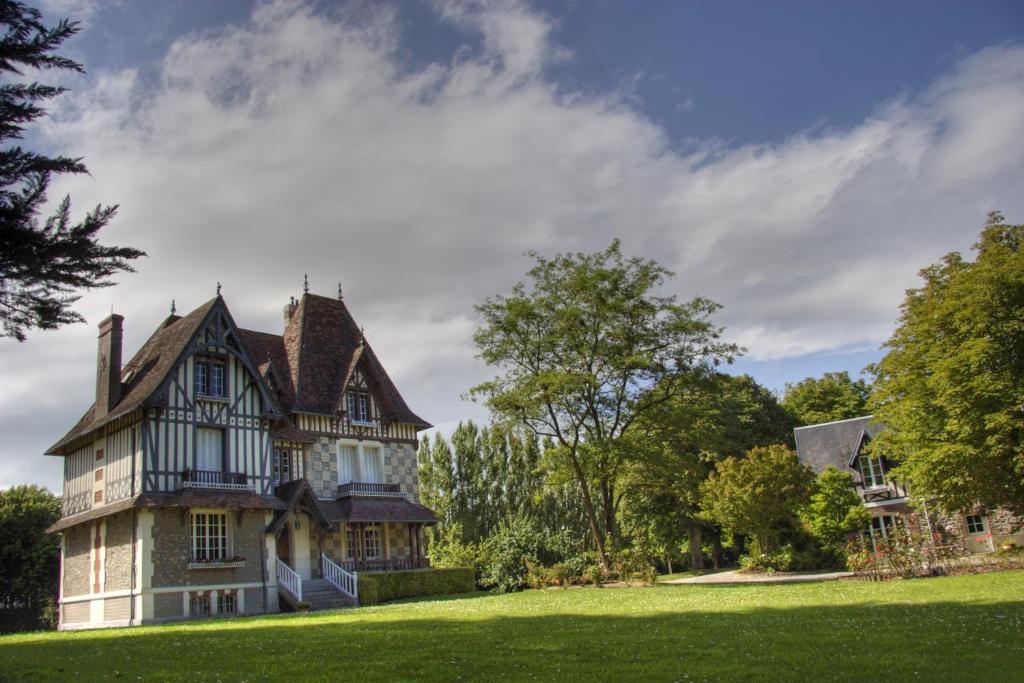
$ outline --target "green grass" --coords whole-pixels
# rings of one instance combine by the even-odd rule
[[[8,680],[246,681],[290,680],[684,680],[843,681],[916,679],[926,681],[1019,681],[1024,679],[1024,571],[881,583],[835,582],[783,585],[686,585],[623,589],[586,589],[531,591],[505,596],[473,595],[308,615],[286,615],[123,630],[15,635],[0,638],[0,676]]]

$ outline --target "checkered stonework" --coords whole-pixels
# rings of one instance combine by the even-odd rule
[[[384,460],[385,480],[389,483],[396,483],[400,485],[400,490],[409,495],[412,500],[417,501],[419,491],[416,454],[415,446],[408,444],[386,444]]]
[[[321,437],[309,449],[308,468],[306,472],[306,477],[318,497],[329,498],[334,498],[337,492],[338,478],[336,450],[334,440],[326,437]]]

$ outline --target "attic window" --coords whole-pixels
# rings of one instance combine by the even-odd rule
[[[226,398],[226,371],[224,362],[216,359],[201,357],[195,361],[195,391],[197,395],[221,398]]]
[[[371,402],[369,394],[364,391],[347,391],[347,411],[350,421],[366,423],[371,421],[372,416],[371,409]]]

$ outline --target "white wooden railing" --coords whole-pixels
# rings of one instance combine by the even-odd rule
[[[282,586],[290,593],[294,596],[297,601],[302,601],[302,580],[300,575],[293,570],[281,560],[277,558],[277,571],[278,585]]]
[[[323,577],[340,591],[353,599],[358,600],[358,572],[348,572],[330,559],[325,554],[321,554],[321,565]]]

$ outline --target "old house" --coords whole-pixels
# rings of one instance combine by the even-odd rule
[[[436,522],[433,512],[419,504],[416,462],[417,432],[431,426],[410,410],[341,299],[307,294],[285,306],[282,335],[239,328],[219,295],[185,316],[169,315],[128,362],[122,364],[123,317],[114,314],[100,324],[95,403],[47,453],[64,459],[63,516],[49,531],[61,533],[60,628],[133,625],[207,616],[264,613],[307,601],[314,608],[356,603],[356,572],[425,568],[422,527]]]
[[[870,527],[863,532],[865,540],[870,540],[873,547],[900,527],[927,528],[949,542],[961,543],[970,552],[993,552],[1007,539],[1024,544],[1024,521],[1005,510],[988,511],[978,508],[963,511],[960,515],[945,515],[927,507],[926,501],[918,508],[911,506],[908,488],[888,475],[892,464],[865,448],[885,426],[872,422],[872,415],[856,418],[802,427],[794,431],[799,460],[819,474],[830,466],[851,474],[854,478],[856,490],[872,515]]]

